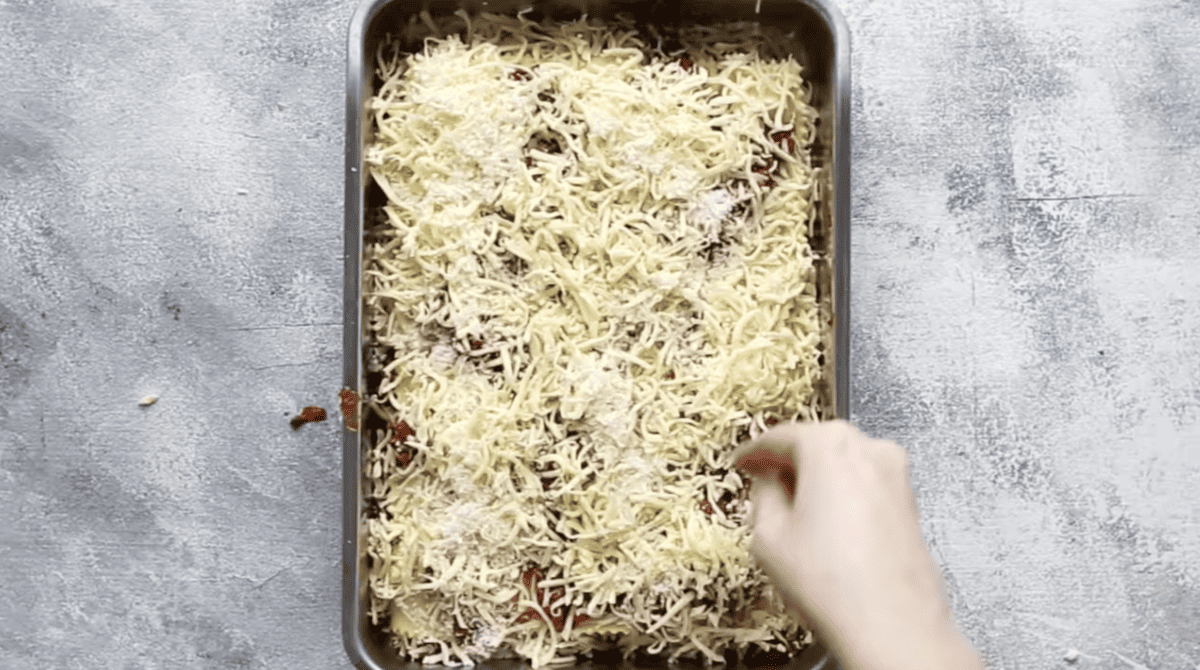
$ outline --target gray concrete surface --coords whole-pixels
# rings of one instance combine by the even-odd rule
[[[339,422],[289,429],[286,419],[308,403],[333,408],[340,375],[342,165],[344,33],[354,5],[344,0],[182,3],[159,0],[0,0],[0,668],[347,668],[339,633]],[[1082,652],[1074,668],[1193,670],[1200,667],[1200,231],[1200,5],[1190,1],[845,0],[854,46],[853,420],[909,448],[928,537],[947,574],[955,611],[993,669],[1058,668],[1068,647]],[[150,408],[136,404],[147,393],[161,398]]]

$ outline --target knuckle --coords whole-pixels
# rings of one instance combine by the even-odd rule
[[[881,462],[892,468],[901,472],[907,474],[909,466],[909,459],[907,451],[894,442],[889,440],[872,440],[877,456]]]
[[[826,423],[833,431],[839,434],[847,433],[851,431],[852,427],[849,422],[843,419],[834,419]]]
[[[844,442],[853,436],[855,430],[850,423],[842,419],[837,419],[832,421],[825,423],[823,427],[825,434],[831,439],[837,442]]]

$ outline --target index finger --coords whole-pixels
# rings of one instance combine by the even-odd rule
[[[827,443],[831,446],[841,446],[856,429],[843,419],[819,422],[795,422],[780,424],[769,429],[757,438],[739,445],[733,455],[736,466],[754,475],[763,476],[772,471],[783,469],[798,471],[806,457],[819,444]]]
[[[769,430],[756,439],[742,444],[735,451],[734,456],[735,466],[745,471],[754,477],[778,481],[790,501],[794,497],[796,483],[796,473],[799,466],[799,460],[796,456],[797,446],[801,441],[795,431],[801,424],[790,423],[777,426]]]

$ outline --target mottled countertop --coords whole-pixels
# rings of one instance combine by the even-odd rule
[[[0,576],[0,668],[348,668],[340,637],[340,427],[337,419],[291,431],[287,419],[309,403],[334,409],[340,380],[345,33],[354,3],[338,0],[182,3],[159,0],[0,0]],[[1200,6],[1189,0],[1094,1],[844,0],[853,40],[852,420],[909,448],[928,540],[946,572],[955,612],[994,670],[1067,667],[1064,652],[1079,649],[1078,668],[1194,670],[1200,665],[1200,190]]]

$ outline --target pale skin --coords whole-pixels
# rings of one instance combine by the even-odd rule
[[[891,441],[871,439],[844,421],[793,423],[776,426],[738,450],[738,466],[753,475],[753,553],[791,607],[797,609],[846,670],[984,670],[979,655],[954,622],[944,590],[943,576],[922,538],[916,501],[908,480],[908,460],[904,450]]]

